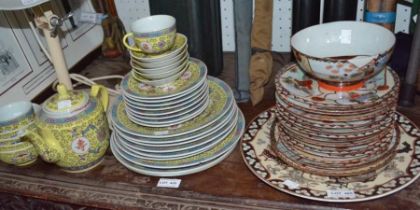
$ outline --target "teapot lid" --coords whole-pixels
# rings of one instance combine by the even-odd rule
[[[46,114],[61,115],[65,115],[74,114],[84,110],[89,102],[89,94],[84,91],[77,91],[79,90],[72,91],[68,91],[64,85],[60,84],[57,87],[58,93],[54,95],[45,101],[42,108]]]

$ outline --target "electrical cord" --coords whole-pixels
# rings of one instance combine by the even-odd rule
[[[78,83],[73,84],[73,88],[74,87],[81,85],[84,85],[91,86],[95,84],[98,84],[94,81],[113,79],[123,79],[124,77],[120,75],[110,75],[98,77],[90,78],[88,78],[82,75],[78,74],[70,74],[70,78]],[[110,94],[114,95],[118,95],[121,94],[121,91],[118,84],[116,86],[115,84],[115,89],[107,88]],[[58,85],[58,81],[54,81],[52,86],[53,90],[56,90],[56,86]]]

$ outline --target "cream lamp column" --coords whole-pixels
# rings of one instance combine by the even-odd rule
[[[62,84],[66,86],[67,90],[72,90],[72,85],[64,57],[64,53],[63,52],[58,34],[58,28],[63,24],[63,19],[52,13],[52,11],[44,11],[44,16],[36,17],[35,20],[37,27],[41,29],[43,32],[49,49],[49,53],[51,57],[51,61],[54,67],[58,81]],[[69,16],[65,17],[68,18]]]

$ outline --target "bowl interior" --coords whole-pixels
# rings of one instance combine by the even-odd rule
[[[135,21],[131,24],[131,30],[136,33],[143,33],[154,32],[169,28],[175,25],[175,18],[171,16],[167,15],[153,15],[155,16],[151,16],[139,19]]]
[[[16,102],[9,104],[5,105],[1,107],[0,108],[0,123],[9,121],[20,117],[31,111],[32,107],[32,103],[31,103],[28,101],[18,101],[20,102]]]
[[[376,55],[383,53],[392,48],[395,43],[395,37],[393,33],[384,27],[370,23],[354,21],[339,21],[312,26],[304,29],[296,33],[291,40],[291,44],[294,49],[304,54],[314,57],[322,58],[335,57],[366,55]]]

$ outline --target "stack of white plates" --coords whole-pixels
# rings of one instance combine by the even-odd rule
[[[121,84],[125,103],[125,110],[129,119],[133,122],[140,125],[151,127],[166,127],[180,124],[200,115],[209,104],[209,89],[206,78],[207,72],[206,64],[197,59],[191,58],[188,63],[188,69],[184,71],[180,78],[170,83],[160,86],[151,86],[138,81],[129,74],[124,78]]]
[[[131,170],[143,174],[163,177],[184,175],[198,172],[213,166],[221,161],[232,152],[243,133],[245,126],[245,120],[243,115],[236,105],[232,91],[228,85],[222,81],[213,77],[206,79],[206,75],[197,78],[193,75],[200,75],[206,71],[201,71],[196,73],[192,72],[190,79],[184,81],[189,85],[181,85],[168,88],[169,93],[163,94],[162,90],[148,92],[138,91],[135,95],[132,89],[124,88],[124,96],[120,96],[111,107],[111,118],[114,130],[111,140],[111,149],[118,161]],[[158,116],[160,110],[169,113],[185,110],[185,115],[204,106],[204,110],[194,117],[184,122],[164,127],[159,126],[155,127],[145,126],[130,120],[128,106],[125,105],[125,100],[129,103],[134,102],[148,108],[146,113]],[[191,66],[199,65],[199,69],[205,69],[205,65],[197,60],[192,60]],[[123,83],[131,84],[126,79]],[[198,106],[204,100],[208,101]],[[207,93],[207,99],[199,99],[204,98]],[[155,99],[160,102],[153,103]],[[178,118],[183,118],[182,113]],[[149,100],[146,98],[155,98]],[[131,100],[127,100],[131,96]]]

